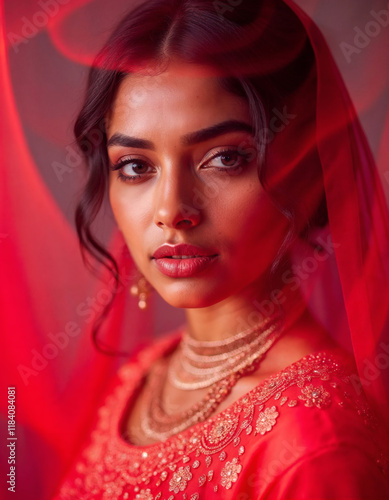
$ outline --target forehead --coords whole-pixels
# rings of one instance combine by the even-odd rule
[[[195,130],[230,118],[250,121],[249,106],[245,99],[235,95],[222,88],[216,75],[205,68],[193,65],[180,65],[170,67],[162,73],[153,75],[141,74],[133,74],[126,76],[120,85],[110,115],[108,133],[110,135],[115,132],[128,130],[129,125],[133,132],[165,128],[172,126],[188,131]]]

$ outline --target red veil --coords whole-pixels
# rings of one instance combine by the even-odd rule
[[[16,426],[16,498],[49,498],[65,473],[90,426],[110,377],[125,358],[106,356],[96,351],[91,341],[91,325],[112,295],[112,281],[102,270],[102,282],[88,272],[82,262],[73,223],[75,200],[84,179],[82,164],[71,135],[71,125],[81,104],[87,66],[106,38],[109,30],[128,8],[128,2],[49,0],[37,2],[25,0],[17,3],[2,4],[0,149],[2,156],[0,249],[2,386],[0,406],[3,432],[7,432],[9,405],[6,386],[15,388]],[[388,69],[380,53],[388,36],[389,7],[385,2],[359,7],[348,1],[336,7],[323,1],[285,1],[301,19],[309,35],[315,52],[318,76],[316,138],[323,175],[330,226],[314,236],[327,252],[328,259],[318,259],[313,249],[303,258],[296,256],[305,295],[312,311],[333,336],[353,351],[362,383],[355,380],[355,385],[365,391],[375,409],[389,421],[388,387],[389,379],[388,287],[389,283],[389,218],[384,189],[388,192],[389,176],[383,161],[389,139],[389,124],[387,108]],[[155,297],[148,316],[139,311],[129,293],[119,293],[99,335],[113,350],[132,352],[145,339],[178,325],[184,317],[179,313],[171,319],[170,309]],[[131,264],[121,250],[124,241],[113,229],[111,214],[107,208],[96,224],[100,236],[126,270],[121,283],[121,290],[129,288]],[[10,448],[2,447],[2,460],[7,474]],[[234,2],[220,2],[219,8],[229,8]],[[326,42],[317,26],[328,37]],[[336,30],[336,22],[345,26]]]

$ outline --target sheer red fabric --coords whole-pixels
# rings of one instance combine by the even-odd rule
[[[323,172],[331,235],[333,240],[352,344],[363,387],[377,408],[387,419],[389,415],[387,384],[388,380],[387,365],[389,313],[389,301],[385,300],[389,281],[389,219],[385,197],[375,162],[349,96],[323,37],[309,18],[297,10],[306,28],[315,51],[318,75],[317,114],[317,143]]]
[[[98,354],[91,341],[91,325],[112,292],[110,277],[102,271],[103,281],[98,280],[86,270],[82,262],[72,221],[75,197],[84,178],[80,157],[74,148],[70,125],[80,105],[86,69],[116,20],[129,8],[128,2],[43,1],[38,3],[26,1],[15,3],[1,3],[1,88],[0,149],[2,157],[0,249],[2,385],[0,407],[3,433],[8,419],[7,387],[16,387],[16,493],[21,498],[50,498],[71,465],[91,426],[109,381],[124,359]],[[306,259],[311,249],[302,246],[301,253],[295,255],[297,265],[306,267],[301,283],[310,307],[331,334],[351,348],[357,363],[361,383],[353,378],[353,387],[358,394],[363,390],[376,411],[388,421],[389,349],[388,317],[389,251],[389,221],[384,189],[388,192],[389,176],[384,163],[388,153],[389,135],[387,105],[388,71],[381,53],[388,37],[389,7],[385,1],[358,7],[349,2],[329,6],[323,1],[310,2],[285,0],[303,21],[315,51],[318,75],[316,139],[323,173],[329,216],[329,228],[316,236],[320,243],[327,242],[328,258],[310,267]],[[155,332],[170,329],[164,305],[145,317],[128,294],[118,294],[114,307],[100,335],[113,350],[130,352]],[[128,288],[131,264],[122,252],[123,242],[120,235],[112,233],[109,216],[96,223],[112,252],[127,270],[122,286]],[[1,455],[7,474],[10,449],[4,446]],[[347,26],[337,31],[333,27],[334,20]],[[283,490],[280,484],[274,491],[275,499]],[[346,83],[354,102],[350,100],[342,78]],[[321,467],[319,457],[311,467]],[[330,51],[318,27],[326,36]]]

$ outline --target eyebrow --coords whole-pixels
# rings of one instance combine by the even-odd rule
[[[181,137],[181,143],[185,146],[193,145],[219,136],[231,132],[240,131],[244,131],[254,135],[254,128],[251,124],[237,120],[229,120],[214,125],[185,135]],[[119,133],[114,133],[107,143],[107,147],[114,146],[132,147],[134,148],[147,149],[155,151],[155,145],[151,141],[139,138],[129,136]]]

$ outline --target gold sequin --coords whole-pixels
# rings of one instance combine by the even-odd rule
[[[200,476],[199,481],[199,486],[203,486],[205,483],[207,479],[206,474],[205,476],[204,474]]]

